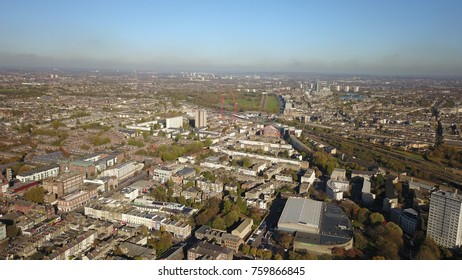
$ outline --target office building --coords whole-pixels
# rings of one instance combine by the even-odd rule
[[[43,184],[44,189],[50,193],[55,194],[57,198],[65,196],[78,190],[82,187],[84,179],[84,175],[76,171],[69,171],[71,172],[66,172],[55,178],[49,178],[44,181]]]
[[[449,248],[455,248],[462,245],[462,197],[456,193],[447,192],[439,190],[431,194],[429,216],[427,230],[427,236],[431,237],[438,245]]]

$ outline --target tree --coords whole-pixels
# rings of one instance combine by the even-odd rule
[[[357,220],[362,224],[364,225],[367,221],[369,217],[370,212],[369,211],[367,208],[361,208],[358,212],[357,216]]]
[[[206,147],[210,147],[212,143],[212,140],[208,138],[204,141],[204,144]]]
[[[151,196],[156,200],[161,201],[167,201],[167,189],[163,186],[158,186],[151,192]]]
[[[257,248],[255,247],[251,247],[250,251],[249,252],[251,256],[255,257],[257,253]]]
[[[9,225],[7,226],[6,227],[6,234],[8,238],[13,238],[19,236],[21,232],[20,233],[20,228],[19,228],[14,225]]]
[[[283,258],[278,252],[274,257],[275,260],[283,260]]]
[[[401,228],[396,224],[392,222],[388,222],[385,226],[387,230],[387,238],[391,240],[392,242],[396,244],[400,247],[403,245],[403,241],[402,236],[403,238],[403,232]]]
[[[330,251],[332,251],[332,255],[337,259],[343,259],[345,256],[345,249],[341,247],[335,247]]]
[[[174,183],[172,179],[170,179],[166,182],[166,186],[169,188],[173,187],[174,185]]]
[[[232,202],[231,201],[226,199],[226,200],[223,201],[222,206],[222,213],[226,215],[227,214],[231,211],[232,206]]]
[[[218,218],[215,218],[212,224],[212,228],[218,229],[221,230],[226,230],[226,226],[225,221],[220,217],[216,217]]]
[[[148,236],[149,232],[149,230],[146,226],[142,225],[141,225],[139,229],[140,229],[140,233],[144,236]]]
[[[250,246],[247,244],[243,244],[241,249],[242,253],[245,253],[243,254],[248,255],[250,251]]]
[[[156,243],[156,247],[155,245],[157,255],[159,256],[170,248],[173,244],[173,237],[170,233],[166,231],[162,231],[160,234],[160,238],[159,239]]]
[[[24,198],[29,201],[32,202],[36,203],[43,204],[44,202],[45,191],[43,187],[33,187],[24,193]]]
[[[371,225],[380,224],[382,224],[385,220],[382,214],[375,212],[369,216],[369,221]]]
[[[286,233],[285,233],[281,235],[280,234],[278,242],[286,249],[288,249],[291,245],[293,241],[294,238],[292,234]]]
[[[416,254],[415,259],[420,260],[434,260],[439,259],[441,258],[441,254],[437,244],[436,243],[433,239],[427,237],[422,243],[419,247],[419,248]]]
[[[210,171],[204,171],[206,172],[202,172],[202,176],[208,181],[213,182],[215,182],[216,179],[214,174]]]
[[[382,237],[379,237],[376,242],[376,244],[378,248],[378,254],[384,257],[389,260],[396,260],[400,259],[399,254],[399,248],[397,244],[390,240]]]
[[[272,258],[272,252],[269,250],[265,250],[263,253],[262,257],[264,258],[262,259],[268,260]]]
[[[237,204],[239,208],[241,213],[246,214],[248,212],[247,203],[247,202],[243,200],[241,196],[238,194],[236,201],[236,205]]]
[[[360,232],[355,232],[354,235],[354,247],[359,250],[365,250],[367,247],[369,242],[368,241],[366,237]]]
[[[249,158],[245,157],[244,159],[243,157],[242,163],[242,167],[247,169],[248,168],[252,165],[252,160]]]

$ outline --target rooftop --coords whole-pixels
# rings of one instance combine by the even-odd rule
[[[321,212],[322,207],[323,203],[315,200],[300,198],[289,198],[287,201],[278,223],[286,223],[306,225],[306,226],[318,228],[320,224]]]

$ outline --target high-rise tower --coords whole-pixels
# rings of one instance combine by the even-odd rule
[[[449,248],[454,248],[462,245],[462,197],[456,193],[437,191],[432,193],[430,200],[430,206],[427,230],[427,236],[431,237],[438,245]]]

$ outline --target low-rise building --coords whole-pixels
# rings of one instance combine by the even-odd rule
[[[240,238],[243,239],[251,232],[253,224],[253,220],[247,218],[242,221],[237,228],[231,231],[231,234]]]
[[[137,172],[139,172],[143,169],[144,165],[142,163],[134,162],[127,162],[125,163],[119,164],[114,167],[115,168],[104,170],[101,174],[101,176],[115,176],[118,180],[119,182],[132,176]]]
[[[305,173],[301,178],[301,183],[307,183],[311,185],[313,184],[316,178],[315,175],[315,170],[311,169],[308,169]]]
[[[233,256],[233,252],[230,248],[226,248],[210,243],[206,241],[201,241],[188,250],[187,255],[187,260],[196,260],[200,259],[207,260],[232,260]]]
[[[50,177],[54,177],[58,176],[59,172],[59,166],[55,165],[50,165],[52,166],[47,166],[39,168],[19,174],[15,178],[22,182],[36,181],[40,181]]]
[[[58,200],[58,210],[65,212],[68,212],[76,209],[82,206],[83,206],[89,201],[97,196],[97,190],[98,189],[94,188],[91,190],[81,190],[70,194],[65,196]]]
[[[218,192],[222,192],[223,190],[223,183],[219,182],[211,182],[205,179],[205,178],[201,178],[196,180],[196,187],[203,191],[209,191]]]
[[[327,181],[326,193],[330,198],[335,200],[339,200],[343,199],[343,193],[349,190],[349,182],[347,181],[331,179]]]
[[[208,226],[204,225],[195,232],[195,237],[200,240],[205,239],[210,242],[213,242],[224,247],[229,248],[236,252],[238,251],[240,246],[244,243],[243,239],[237,236],[228,233],[224,231],[212,229]]]
[[[50,193],[55,194],[57,198],[59,198],[69,194],[75,192],[81,188],[84,183],[85,175],[76,171],[63,172],[60,176],[53,178],[49,178],[43,181],[43,185],[44,189]]]

